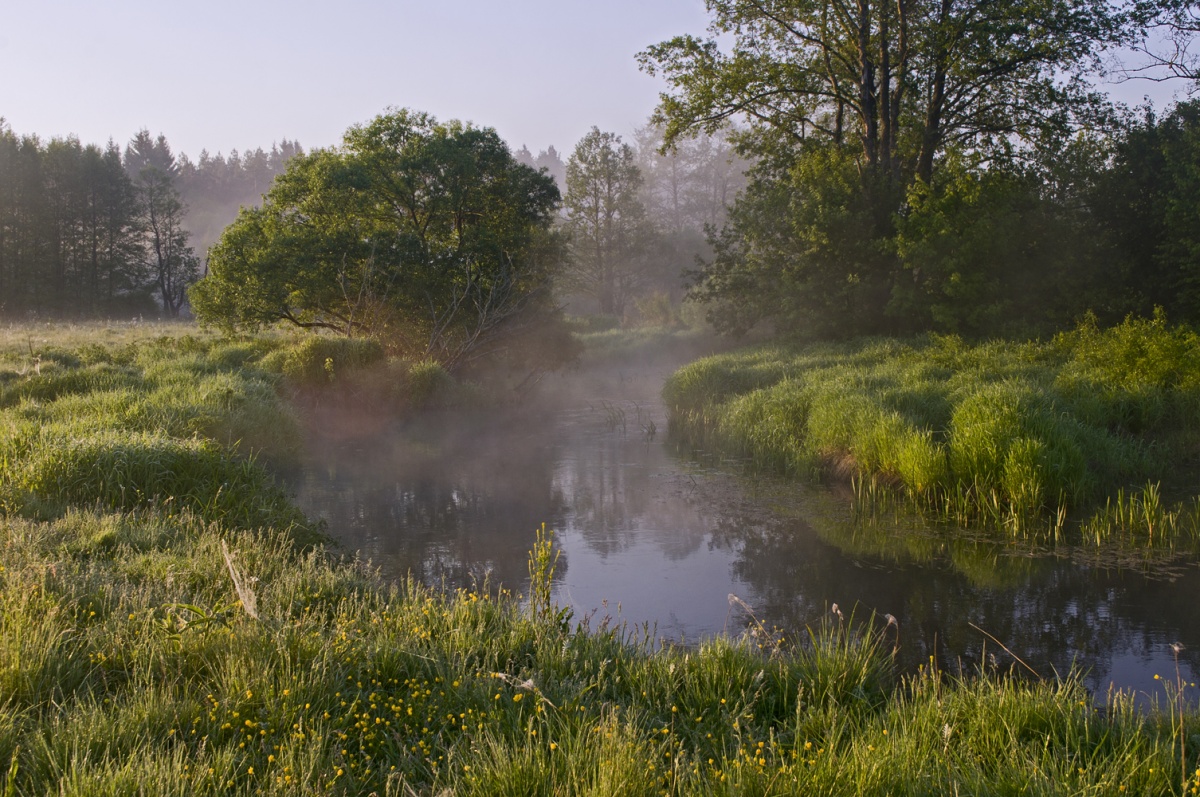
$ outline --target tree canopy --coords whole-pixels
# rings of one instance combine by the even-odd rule
[[[640,196],[642,177],[632,148],[615,134],[594,128],[578,142],[568,161],[566,171],[566,229],[570,237],[571,254],[566,276],[568,287],[597,301],[599,313],[607,315],[622,315],[626,304],[645,277],[645,257],[650,241],[651,230]]]
[[[1066,160],[1088,150],[1089,132],[1108,119],[1109,106],[1085,78],[1103,48],[1129,33],[1129,19],[1101,0],[708,0],[711,37],[680,36],[640,53],[641,66],[669,83],[657,112],[668,146],[697,130],[711,131],[733,119],[745,125],[733,138],[742,154],[756,159],[750,181],[714,244],[715,255],[694,276],[694,296],[710,304],[710,320],[735,333],[766,319],[782,329],[815,336],[912,332],[930,328],[974,333],[1071,313],[1086,247],[1073,251],[1069,244],[1086,238],[1077,226],[1087,174],[1069,172]]]
[[[494,130],[453,121],[441,124],[425,113],[397,109],[347,131],[341,147],[295,157],[267,194],[261,208],[244,210],[209,253],[209,275],[190,292],[194,309],[201,320],[230,328],[285,321],[307,328],[325,328],[349,335],[369,335],[410,356],[431,357],[451,367],[504,346],[513,336],[555,317],[548,291],[560,249],[550,226],[560,197],[552,178],[517,162]]]

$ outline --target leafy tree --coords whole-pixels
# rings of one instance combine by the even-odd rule
[[[186,302],[188,289],[199,277],[199,261],[188,242],[189,234],[183,226],[186,210],[174,183],[179,168],[164,135],[152,139],[148,131],[143,128],[125,149],[124,166],[132,176],[137,187],[138,205],[143,226],[146,260],[164,312],[171,317],[178,317]]]
[[[570,238],[571,256],[565,277],[567,288],[596,300],[600,314],[621,316],[628,300],[645,279],[644,268],[651,232],[639,194],[642,180],[633,149],[616,135],[593,128],[576,146],[567,163],[566,228]]]
[[[1170,114],[1158,120],[1152,113],[1130,127],[1115,144],[1111,167],[1100,176],[1089,198],[1091,210],[1098,223],[1100,237],[1115,265],[1109,276],[1110,316],[1120,317],[1129,311],[1149,315],[1156,306],[1165,309],[1170,317],[1200,323],[1200,196],[1200,100],[1178,104]]]
[[[440,123],[427,114],[398,109],[347,131],[342,147],[293,158],[257,209],[244,209],[210,252],[209,275],[191,290],[192,303],[200,319],[230,328],[286,321],[303,327],[329,329],[347,335],[369,335],[410,356],[434,358],[450,368],[505,349],[523,334],[556,321],[557,313],[549,303],[550,280],[558,260],[558,245],[550,226],[560,196],[551,178],[518,163],[494,130],[456,122]]]
[[[762,319],[808,334],[900,332],[915,325],[897,314],[893,294],[911,292],[905,282],[931,274],[906,267],[897,248],[897,222],[920,185],[937,190],[948,154],[957,153],[982,170],[1031,156],[1046,135],[1060,135],[1104,106],[1081,79],[1099,44],[1114,41],[1123,31],[1104,0],[829,0],[709,0],[711,38],[679,37],[649,48],[639,56],[644,70],[664,76],[670,87],[657,112],[669,143],[698,130],[713,131],[729,120],[744,120],[746,127],[735,139],[741,153],[757,157],[753,183],[717,244],[714,262],[696,274],[698,296],[710,301],[715,322],[735,331]],[[779,295],[743,296],[743,290]]]

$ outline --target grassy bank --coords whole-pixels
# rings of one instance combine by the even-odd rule
[[[284,396],[347,378],[346,385],[370,384],[372,367],[391,368],[364,349],[308,353],[293,339],[224,340],[183,334],[72,348],[67,342],[0,349],[0,776],[5,794],[597,794],[1175,794],[1196,787],[1194,734],[1200,733],[1200,714],[1175,712],[1171,697],[1191,688],[1166,675],[1161,711],[1137,712],[1128,697],[1114,694],[1100,711],[1076,681],[1032,682],[992,670],[965,680],[928,670],[902,679],[892,669],[892,651],[904,632],[878,618],[845,618],[796,640],[767,632],[690,649],[664,648],[633,630],[575,621],[548,600],[555,559],[551,540],[532,531],[528,599],[493,592],[440,594],[412,584],[388,585],[360,563],[328,551],[247,450],[280,459],[296,446],[297,422]]]
[[[876,340],[804,347],[766,346],[701,360],[678,371],[664,388],[673,430],[696,443],[737,451],[763,466],[798,475],[834,472],[868,486],[898,488],[925,510],[962,522],[990,522],[1017,531],[1048,527],[1060,531],[1072,513],[1101,509],[1087,524],[1087,535],[1098,540],[1123,535],[1195,537],[1200,533],[1200,509],[1193,500],[1200,433],[1200,336],[1157,320],[1129,322],[1105,331],[1088,324],[1045,343],[992,343],[969,345],[956,338],[935,337],[913,341]]]

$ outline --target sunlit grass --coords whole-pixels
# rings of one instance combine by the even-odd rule
[[[929,670],[902,679],[893,673],[890,650],[899,636],[878,620],[835,620],[801,640],[764,635],[713,639],[693,649],[663,647],[625,629],[575,627],[496,592],[435,593],[412,582],[390,587],[369,571],[320,551],[300,553],[289,538],[272,533],[235,536],[229,544],[236,567],[252,583],[259,620],[242,611],[220,548],[229,531],[192,515],[118,514],[75,509],[55,521],[3,520],[5,547],[0,582],[0,753],[17,793],[317,794],[424,793],[645,794],[847,793],[881,794],[984,793],[1169,793],[1179,785],[1178,730],[1166,713],[1138,712],[1119,694],[1099,710],[1077,680],[1031,682],[1010,674],[985,672],[964,679]],[[1200,717],[1185,713],[1185,732],[1200,732]]]
[[[1086,324],[1047,343],[989,343],[971,346],[955,338],[932,337],[904,342],[884,340],[790,348],[776,345],[708,358],[679,370],[663,388],[674,432],[695,443],[738,451],[782,472],[805,476],[825,472],[899,487],[918,507],[962,523],[988,523],[1023,533],[1035,528],[1060,530],[1064,516],[1096,507],[1122,489],[1161,482],[1173,492],[1187,488],[1178,474],[1195,470],[1200,428],[1200,335],[1156,320],[1132,320],[1105,332]]]

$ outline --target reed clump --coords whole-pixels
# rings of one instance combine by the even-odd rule
[[[955,337],[930,336],[910,341],[876,340],[792,347],[774,345],[702,359],[676,372],[663,388],[673,432],[692,443],[733,450],[787,474],[802,475],[823,472],[892,484],[925,511],[961,522],[995,524],[1023,534],[1031,529],[1060,530],[1068,515],[1086,511],[1123,489],[1150,481],[1175,494],[1189,488],[1180,471],[1194,473],[1200,426],[1200,336],[1188,328],[1169,326],[1161,315],[1149,320],[1132,319],[1105,331],[1088,321],[1048,342],[968,344]]]

